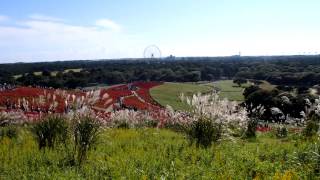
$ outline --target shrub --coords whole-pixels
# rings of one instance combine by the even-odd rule
[[[84,160],[86,160],[87,156],[87,152],[95,145],[98,139],[98,134],[100,126],[100,123],[94,118],[87,115],[84,116],[78,117],[76,117],[74,123],[73,136],[75,148],[76,153],[75,151],[76,158],[80,166]]]
[[[255,138],[256,136],[256,131],[258,123],[256,118],[252,118],[248,121],[247,128],[245,133],[245,137],[248,138]]]
[[[286,127],[282,126],[278,127],[277,126],[275,134],[277,138],[283,138],[287,137],[288,133],[288,131]]]
[[[304,130],[303,131],[304,136],[308,137],[312,137],[313,136],[317,134],[315,133],[317,133],[319,129],[319,125],[320,119],[318,115],[317,114],[313,114],[309,120],[308,119],[307,124]]]
[[[193,143],[195,142],[197,147],[201,146],[202,147],[207,148],[211,146],[213,142],[215,142],[219,140],[221,138],[222,134],[222,125],[214,122],[213,120],[202,117],[203,118],[199,118],[199,120],[192,123],[187,131],[188,136],[192,144]]]
[[[35,136],[40,150],[41,149],[47,147],[53,149],[56,144],[59,143],[64,143],[65,145],[67,138],[68,140],[68,124],[65,118],[61,116],[57,115],[50,115],[35,124],[34,125],[31,130],[31,131]]]

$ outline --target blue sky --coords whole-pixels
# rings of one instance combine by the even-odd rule
[[[163,56],[173,55],[178,56],[225,56],[237,54],[240,52],[244,55],[267,55],[320,53],[320,1],[316,0],[219,0],[102,0],[45,0],[41,1],[37,0],[20,1],[16,0],[2,0],[0,4],[0,62],[69,60],[74,59],[89,59],[142,57],[144,48],[150,44],[155,44],[161,49]]]

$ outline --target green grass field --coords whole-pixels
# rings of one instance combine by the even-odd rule
[[[151,89],[150,93],[153,98],[163,106],[167,105],[167,104],[178,110],[185,110],[189,107],[180,101],[179,96],[182,93],[189,96],[198,92],[207,92],[211,91],[213,87],[218,88],[220,93],[220,97],[228,99],[234,101],[243,101],[244,99],[243,94],[244,88],[250,86],[250,83],[242,84],[240,88],[237,84],[233,83],[233,80],[220,80],[222,81],[217,81],[213,83],[164,83],[166,84]],[[259,86],[262,88],[268,90],[272,90],[275,86],[265,81]]]
[[[233,83],[233,80],[220,80],[222,81],[218,81],[214,82],[214,86],[218,88],[220,92],[220,97],[230,99],[228,100],[238,101],[242,101],[244,100],[243,93],[244,88],[249,86],[250,85],[249,83],[243,84],[242,84],[240,88],[237,84]]]
[[[37,144],[27,128],[23,128],[18,135],[18,137],[13,139],[5,138],[0,139],[0,179],[254,179],[252,178],[261,179],[316,179],[315,175],[317,168],[311,159],[312,151],[308,152],[314,147],[314,141],[306,140],[291,134],[288,138],[282,139],[278,139],[269,134],[258,134],[257,140],[243,140],[237,137],[233,141],[225,140],[218,143],[208,149],[197,148],[189,143],[184,135],[169,130],[157,129],[106,129],[102,131],[99,140],[99,144],[90,152],[87,160],[82,167],[75,166],[68,163],[67,154],[63,146],[54,149],[38,150]]]
[[[243,93],[244,88],[245,88],[251,85],[249,82],[245,84],[242,84],[240,88],[237,84],[233,83],[233,80],[220,80],[222,81],[218,81],[214,82],[214,86],[217,87],[220,91],[220,95],[222,98],[226,98],[230,100],[238,101],[242,101],[244,100]],[[261,88],[270,91],[276,87],[277,86],[273,85],[266,81],[262,81],[262,83],[258,86]]]
[[[189,83],[165,83],[165,84],[152,88],[150,91],[151,96],[159,103],[163,106],[169,105],[173,107],[174,109],[179,110],[184,110],[188,109],[188,106],[183,102],[179,99],[180,94],[183,93],[187,96],[191,96],[199,92],[204,93],[211,92],[212,88],[212,87],[204,85],[200,85]]]

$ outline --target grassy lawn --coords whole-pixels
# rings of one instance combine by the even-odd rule
[[[26,129],[20,130],[17,138],[10,139],[6,138],[0,139],[0,179],[254,179],[318,179],[313,175],[317,167],[311,163],[309,151],[314,144],[311,140],[307,141],[293,135],[284,139],[278,139],[268,134],[258,134],[258,139],[249,141],[236,138],[232,141],[228,140],[221,141],[208,149],[197,148],[189,143],[183,134],[176,133],[169,130],[140,128],[142,129],[106,129],[102,131],[99,140],[98,145],[90,152],[87,160],[82,167],[71,165],[67,158],[67,152],[63,146],[51,150],[39,151],[34,139]]]
[[[220,91],[220,95],[222,98],[226,98],[230,100],[239,101],[244,101],[243,92],[244,88],[250,86],[250,83],[242,84],[241,88],[231,80],[220,80],[222,81],[217,81],[213,83],[196,84],[194,83],[166,83],[163,85],[153,88],[150,92],[153,98],[162,105],[164,106],[168,104],[172,106],[175,109],[184,110],[188,109],[187,108],[186,104],[181,102],[178,96],[182,93],[189,96],[198,92],[206,92],[210,91],[213,87],[217,87]],[[263,82],[260,87],[265,89],[270,90],[274,88],[274,86],[267,82]]]
[[[214,82],[214,86],[218,88],[220,91],[220,95],[222,98],[226,98],[230,100],[239,101],[243,101],[244,99],[243,94],[242,94],[245,87],[247,87],[251,84],[248,83],[244,84],[243,83],[241,87],[240,88],[237,84],[233,83],[233,80],[220,80],[222,81],[218,81]]]
[[[214,82],[214,86],[220,89],[220,96],[224,98],[228,98],[229,100],[242,101],[244,100],[243,93],[242,95],[244,88],[245,88],[251,85],[250,83],[243,84],[240,88],[237,84],[233,83],[233,80],[220,80],[222,81],[218,81]],[[261,88],[270,91],[276,87],[277,86],[273,85],[266,81],[262,81],[262,83],[258,86]]]
[[[79,72],[82,71],[82,68],[79,68],[75,69],[67,69],[63,71],[63,73],[67,73],[71,71],[75,72]]]
[[[191,96],[199,92],[204,93],[212,91],[212,87],[204,85],[200,85],[189,83],[165,83],[165,84],[152,88],[150,91],[151,96],[159,103],[164,106],[169,105],[173,107],[174,109],[179,110],[186,110],[188,107],[185,103],[181,102],[179,98],[180,94],[183,93],[187,96]]]

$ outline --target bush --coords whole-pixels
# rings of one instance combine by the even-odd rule
[[[219,140],[221,138],[222,134],[222,125],[217,123],[210,119],[205,118],[201,117],[203,118],[199,118],[199,120],[192,123],[190,127],[187,131],[188,136],[192,144],[193,143],[195,142],[197,147],[201,146],[202,147],[207,148],[211,146],[213,142],[215,142]]]
[[[276,128],[276,132],[275,133],[277,138],[283,138],[287,137],[288,133],[288,131],[286,127],[282,126]]]
[[[318,115],[314,114],[313,114],[309,120],[308,119],[307,124],[304,130],[303,131],[304,136],[308,137],[312,137],[312,136],[316,135],[319,129],[319,125],[320,119]]]
[[[256,136],[256,131],[258,123],[256,118],[251,118],[248,123],[246,132],[245,133],[245,137],[248,138],[255,138]]]
[[[50,115],[38,122],[32,127],[31,132],[35,135],[38,145],[39,149],[41,149],[47,147],[53,149],[57,143],[64,143],[65,145],[67,138],[68,140],[68,124],[65,118],[61,116],[57,115]]]
[[[76,158],[80,166],[84,160],[86,160],[87,156],[87,152],[95,145],[98,139],[98,134],[100,126],[100,124],[96,119],[89,116],[76,117],[74,122],[73,136],[75,148],[76,153],[75,151]]]

